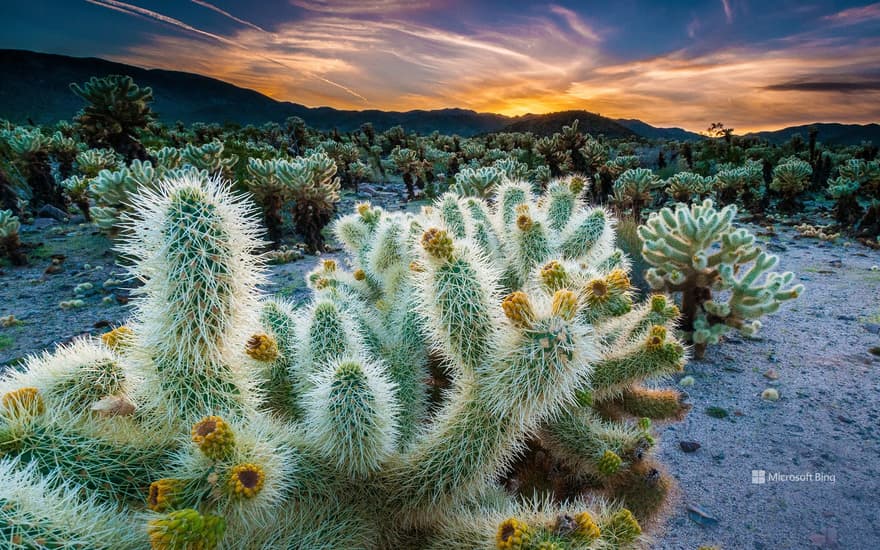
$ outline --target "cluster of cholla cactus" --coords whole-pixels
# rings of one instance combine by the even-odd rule
[[[648,456],[653,441],[649,419],[676,419],[686,411],[677,392],[642,386],[644,380],[681,370],[686,351],[671,333],[678,310],[659,294],[644,304],[633,304],[625,258],[614,245],[614,223],[607,210],[585,207],[565,182],[552,183],[540,199],[523,183],[503,183],[493,202],[448,194],[418,216],[390,213],[363,203],[334,229],[351,256],[349,267],[326,259],[307,277],[315,295],[302,307],[260,295],[259,230],[253,211],[218,182],[192,171],[135,194],[122,251],[131,259],[131,275],[145,281],[131,321],[96,340],[83,339],[27,360],[26,368],[0,377],[0,533],[17,548],[161,549],[266,548],[549,548],[572,549],[628,548],[641,542],[640,519],[649,518],[662,503],[670,483]]]
[[[674,174],[664,182],[665,188],[665,192],[673,201],[683,203],[689,203],[695,200],[702,200],[709,197],[714,192],[714,180],[710,177],[706,177],[687,171]]]
[[[770,189],[781,196],[780,206],[785,209],[791,210],[796,207],[798,197],[810,184],[813,169],[809,163],[796,157],[788,157],[780,161],[773,171],[773,178],[769,186]]]
[[[757,208],[766,194],[761,163],[753,160],[747,160],[743,166],[724,165],[714,176],[714,187],[719,201],[723,204],[730,204],[738,202],[750,209]]]
[[[268,160],[250,159],[246,184],[262,208],[271,239],[276,246],[280,245],[282,218],[281,213],[285,204],[292,201],[292,217],[296,229],[312,252],[324,251],[324,241],[323,230],[334,216],[336,205],[340,199],[340,181],[336,164],[324,151],[320,150],[291,160]]]
[[[653,201],[653,191],[657,189],[663,185],[662,181],[656,176],[652,170],[643,168],[631,168],[621,173],[614,183],[614,203],[621,208],[628,209],[632,218],[637,221],[641,219],[642,209]]]
[[[27,264],[27,258],[21,249],[21,243],[19,237],[20,222],[18,217],[14,215],[11,210],[0,210],[0,251],[15,265],[19,266]]]
[[[114,169],[119,163],[116,153],[110,149],[91,149],[77,153],[75,163],[77,174],[72,175],[62,181],[62,185],[66,191],[67,195],[80,211],[87,222],[92,222],[90,186],[102,171]]]
[[[647,271],[645,278],[654,289],[681,295],[682,328],[693,343],[696,357],[702,357],[708,344],[717,343],[723,334],[732,328],[746,335],[754,335],[761,325],[759,318],[778,309],[782,302],[795,298],[803,291],[802,285],[793,285],[794,274],[790,272],[781,273],[770,271],[778,264],[778,258],[765,252],[756,244],[754,235],[742,228],[736,229],[733,224],[737,211],[735,206],[729,205],[720,210],[715,209],[711,200],[690,205],[678,204],[674,209],[666,208],[651,214],[646,223],[638,229],[643,242],[642,256],[654,267]]]

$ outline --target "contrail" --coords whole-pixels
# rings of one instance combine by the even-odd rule
[[[89,3],[131,15],[150,18],[220,42],[250,52],[254,51],[246,46],[230,39],[194,27],[179,20],[151,10],[116,0],[84,0]],[[369,100],[350,88],[310,71],[306,71],[302,69],[277,60],[260,53],[255,54],[262,59],[321,81],[329,85],[336,87],[369,104]]]
[[[212,4],[203,0],[190,0],[194,3],[198,5],[214,11],[232,20],[262,32],[269,32],[254,23],[235,16],[228,12]]]

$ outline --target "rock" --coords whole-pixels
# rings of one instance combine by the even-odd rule
[[[686,510],[689,519],[694,522],[703,527],[710,527],[718,524],[718,520],[697,505],[688,505]]]
[[[686,453],[691,453],[697,451],[701,447],[700,443],[693,441],[680,441],[679,444],[680,448]]]
[[[771,388],[766,388],[761,394],[761,398],[768,401],[778,401],[780,397],[777,389]]]
[[[39,218],[51,218],[56,220],[60,222],[67,222],[69,218],[68,214],[62,210],[54,206],[46,204],[37,212],[36,217]]]
[[[359,185],[359,190],[358,195],[362,194],[366,194],[370,196],[374,195],[378,191],[375,187],[365,184]]]
[[[46,217],[42,217],[40,218],[35,218],[32,224],[31,223],[31,228],[35,230],[39,230],[56,225],[60,222],[52,218]]]
[[[880,334],[880,324],[874,323],[866,323],[862,325],[864,329],[870,333],[875,334]]]
[[[840,315],[836,316],[837,321],[838,320],[847,321],[856,321],[856,317],[851,315]]]
[[[770,380],[777,380],[779,377],[775,369],[771,368],[770,368],[762,375],[766,378]]]

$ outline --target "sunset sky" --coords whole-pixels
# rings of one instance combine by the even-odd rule
[[[145,67],[196,72],[260,91],[276,99],[336,108],[399,110],[457,107],[513,115],[581,108],[616,118],[638,118],[656,126],[679,126],[698,132],[717,120],[742,132],[816,122],[880,122],[880,2],[714,0],[679,2],[620,0],[615,2],[565,1],[552,2],[427,0],[2,0],[0,17],[5,23],[0,46],[79,56],[95,56]]]

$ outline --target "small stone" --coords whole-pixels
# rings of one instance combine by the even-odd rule
[[[680,448],[686,453],[691,453],[697,451],[701,447],[700,443],[693,441],[680,441],[679,444]]]
[[[761,398],[768,401],[778,401],[780,397],[777,389],[771,388],[766,388],[761,394]]]
[[[775,369],[771,368],[772,369],[768,369],[764,374],[764,377],[770,380],[777,380],[779,377]]]
[[[870,333],[875,334],[880,334],[880,324],[874,323],[866,323],[862,325],[864,329]]]
[[[701,526],[706,527],[716,526],[719,521],[707,512],[698,506],[694,505],[687,505],[687,514],[689,519]]]
[[[60,222],[67,222],[69,218],[68,214],[56,207],[48,204],[42,207],[36,214],[37,218],[51,218],[56,220]]]
[[[683,387],[690,387],[694,385],[695,381],[695,379],[691,376],[689,375],[684,377],[679,381],[679,385]]]

